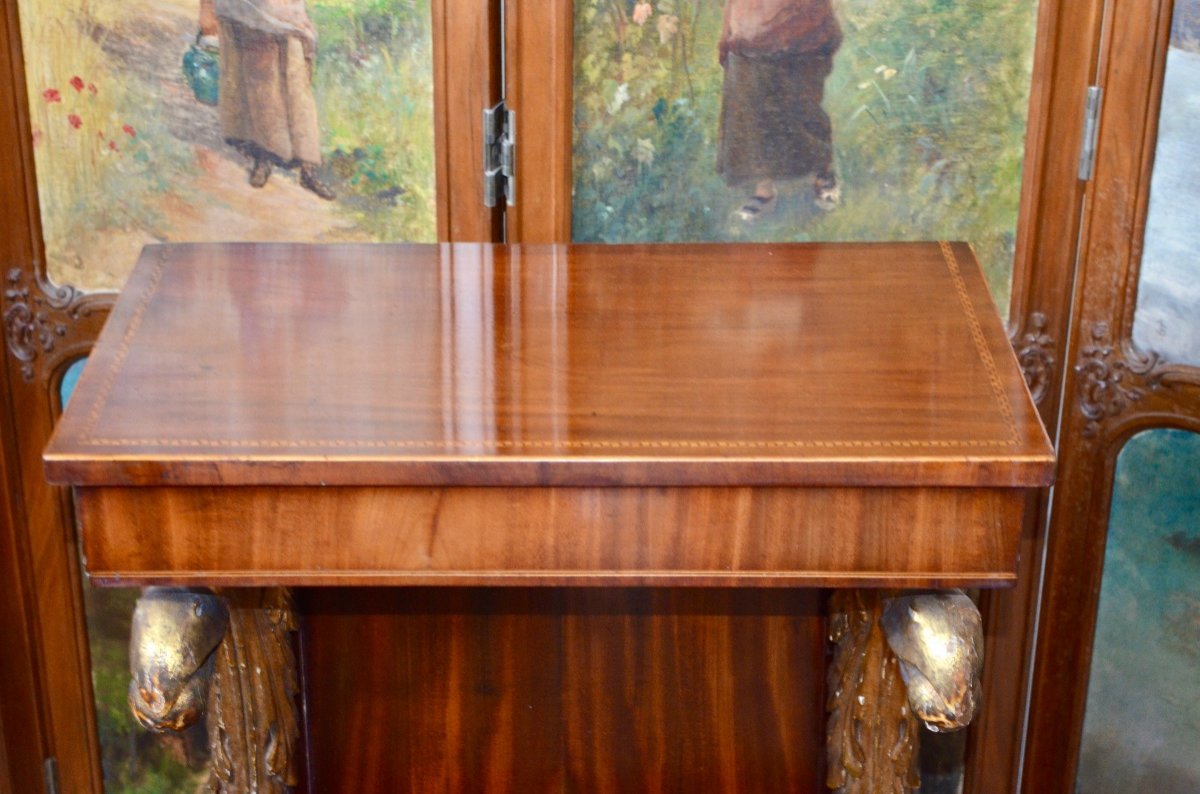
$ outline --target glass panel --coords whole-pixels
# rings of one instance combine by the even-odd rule
[[[143,244],[167,241],[234,240],[355,241],[434,240],[436,235],[430,7],[426,0],[38,0],[19,0],[38,184],[49,272],[54,281],[95,289],[120,287]]]
[[[1008,305],[1036,17],[1036,3],[993,0],[957,3],[940,0],[908,0],[902,4],[860,0],[577,0],[575,4],[575,108],[573,238],[593,241],[962,239],[974,243],[999,307]]]
[[[207,768],[208,754],[206,730],[202,721],[180,735],[150,733],[139,725],[130,713],[126,698],[129,681],[129,642],[133,609],[140,591],[135,588],[95,588],[85,576],[83,588],[93,687],[105,791],[109,794],[191,794],[201,790],[208,777]],[[68,368],[60,386],[60,397],[64,407],[70,399],[86,359],[79,359]]]
[[[1090,794],[1141,792],[1192,794],[1200,790],[1200,607],[1200,434],[1164,429],[1142,433],[1130,440],[1118,458],[1076,790]]]
[[[1143,253],[1133,338],[1138,347],[1159,352],[1172,361],[1200,366],[1200,245],[1200,224],[1196,224],[1196,209],[1200,204],[1200,140],[1195,133],[1200,127],[1200,0],[1177,0],[1165,75]]]

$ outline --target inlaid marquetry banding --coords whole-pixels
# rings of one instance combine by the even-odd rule
[[[974,343],[986,370],[994,396],[1001,411],[1009,432],[1008,443],[1016,444],[1019,436],[1014,416],[993,356],[988,346],[979,320],[968,292],[952,247],[947,241],[940,241],[939,246],[952,278],[962,309],[967,317]]]
[[[163,448],[254,449],[364,449],[430,450],[497,449],[527,450],[540,449],[618,450],[718,450],[722,451],[776,449],[814,450],[863,449],[994,449],[1019,444],[1019,434],[1011,406],[951,245],[943,240],[939,246],[992,391],[1008,431],[1004,439],[942,440],[538,440],[534,439],[500,440],[369,439],[363,440],[335,439],[284,440],[266,439],[162,438],[110,438],[93,436],[94,430],[150,303],[161,282],[169,257],[167,249],[162,250],[114,356],[112,364],[87,418],[82,443],[96,447],[150,446]]]
[[[116,379],[127,356],[133,340],[143,320],[151,299],[157,290],[162,278],[168,257],[165,248],[159,252],[158,260],[148,282],[139,299],[130,322],[114,356],[113,362],[88,415],[83,434],[85,438],[91,438]]]

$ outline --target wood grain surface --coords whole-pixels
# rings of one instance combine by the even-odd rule
[[[307,590],[300,605],[306,616],[304,674],[307,683],[314,791],[660,792],[733,791],[807,792],[817,790],[822,753],[824,649],[820,592],[811,590],[517,589],[499,591],[469,589]],[[354,648],[358,663],[348,663],[347,648]]]
[[[149,247],[122,296],[45,455],[50,479],[77,485],[690,485],[1035,486],[1049,483],[1053,456],[971,252],[965,245],[925,244],[747,246],[351,246],[203,245]]]
[[[505,584],[836,586],[993,586],[1012,582],[1023,503],[1019,489],[813,488],[357,488],[261,488],[132,487],[81,489],[77,502],[89,574],[106,583],[199,582],[235,585],[388,584]]]

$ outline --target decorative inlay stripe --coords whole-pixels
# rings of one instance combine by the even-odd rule
[[[983,332],[951,245],[945,241],[940,241],[939,246],[952,278],[962,308],[967,317],[973,339],[980,357],[983,362],[997,403],[1009,431],[1008,442],[1015,445],[1018,441],[1019,435],[1014,416],[999,373]]]
[[[83,434],[85,438],[90,437],[94,431],[118,374],[129,352],[132,341],[142,322],[150,301],[161,281],[167,260],[166,249],[162,249],[150,278],[139,300],[129,324],[117,350],[107,376],[88,415]]]
[[[132,444],[163,447],[262,448],[282,448],[293,449],[306,447],[323,448],[430,448],[447,447],[458,448],[489,447],[503,449],[541,447],[557,447],[605,449],[670,448],[689,449],[833,448],[926,447],[949,448],[976,447],[1008,447],[1012,442],[1005,440],[975,440],[967,441],[945,440],[871,440],[831,441],[809,440],[731,441],[643,440],[639,441],[567,440],[550,441],[528,440],[350,440],[342,439],[286,440],[191,439],[179,438],[145,439],[89,438],[87,444],[101,446],[123,446]]]

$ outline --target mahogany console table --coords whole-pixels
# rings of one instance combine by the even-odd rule
[[[838,722],[841,690],[861,685],[863,664],[897,664],[890,651],[865,649],[882,607],[876,589],[1002,586],[1013,581],[1025,490],[1050,484],[1054,458],[970,248],[962,244],[600,246],[196,244],[148,247],[115,308],[44,457],[49,480],[75,486],[87,570],[98,583],[188,586],[180,598],[213,599],[200,587],[217,587],[230,631],[203,645],[194,669],[214,647],[220,692],[208,696],[210,731],[219,723],[223,790],[256,790],[246,774],[282,787],[302,777],[291,671],[263,684],[254,669],[291,664],[291,586],[313,628],[307,658],[308,748],[339,747],[311,788],[355,790],[631,790],[631,780],[662,791],[682,787],[806,790],[821,772],[819,755],[794,756],[824,721],[823,692]],[[818,588],[847,588],[834,633],[854,635],[852,614],[871,615],[855,648],[834,657],[846,684],[822,688],[824,608]],[[829,756],[830,784],[853,790],[873,752],[847,740]],[[171,699],[139,677],[133,699],[151,723],[172,709]],[[347,625],[358,591],[385,606]],[[226,758],[234,733],[266,762]],[[366,724],[391,726],[369,741],[345,738]],[[391,630],[408,633],[390,651],[373,642]],[[383,679],[368,671],[381,654],[392,660]],[[194,685],[174,708],[202,702]],[[231,709],[235,691],[259,704]],[[481,708],[492,724],[471,727]],[[649,681],[669,667],[675,681]]]

